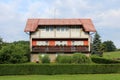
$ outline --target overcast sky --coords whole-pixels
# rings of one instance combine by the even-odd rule
[[[5,41],[9,42],[21,40],[29,40],[29,36],[25,33],[24,32],[25,25],[28,18],[91,18],[94,24],[96,29],[100,35],[102,40],[102,41],[111,40],[115,43],[116,46],[120,48],[120,0],[0,0],[0,35],[3,39]]]

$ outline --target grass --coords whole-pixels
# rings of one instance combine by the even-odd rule
[[[109,59],[113,59],[120,58],[120,51],[117,51],[113,52],[105,52],[103,55],[103,57]]]
[[[17,76],[19,75],[13,76],[0,76],[0,80],[120,80],[120,74],[79,74],[77,75],[21,75]]]

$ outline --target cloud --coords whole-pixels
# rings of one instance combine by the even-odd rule
[[[120,36],[117,34],[120,34],[120,32],[118,31],[120,28],[120,23],[119,25],[120,17],[120,4],[119,6],[120,0],[110,0],[112,1],[106,0],[84,0],[45,0],[1,0],[0,3],[0,36],[4,38],[5,41],[9,41],[24,40],[29,40],[29,36],[27,35],[23,32],[28,18],[91,18],[97,30],[100,34],[103,40],[113,40],[117,46],[119,46],[119,42]]]
[[[93,17],[97,22],[97,25],[102,27],[105,28],[120,28],[120,23],[119,25],[120,17],[120,9],[116,10],[112,9],[112,10],[105,11],[97,14]]]

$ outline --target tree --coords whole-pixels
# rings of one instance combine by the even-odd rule
[[[0,51],[0,63],[4,64],[5,63],[23,63],[28,61],[29,48],[29,44],[28,44],[24,41],[20,42],[22,41],[17,41],[19,42],[15,42],[7,44],[4,46],[3,45]]]
[[[90,53],[95,54],[103,55],[102,54],[103,45],[101,43],[100,35],[96,32],[93,39],[92,48],[92,52]]]
[[[2,46],[3,41],[1,37],[0,38],[0,48],[1,50]]]
[[[109,41],[104,41],[103,43],[105,46],[105,50],[106,52],[115,51],[116,50],[116,46],[114,44],[111,40],[107,40]]]

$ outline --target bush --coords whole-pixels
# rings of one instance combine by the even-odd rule
[[[48,55],[44,55],[41,60],[42,63],[50,63],[50,59]]]
[[[86,56],[81,53],[76,53],[73,55],[72,62],[72,63],[79,64],[87,63],[91,63],[91,59],[90,58]]]
[[[76,53],[72,56],[68,56],[62,55],[63,56],[59,55],[57,56],[56,61],[58,63],[69,63],[80,64],[87,63],[91,63],[91,59],[88,57],[80,53]]]
[[[12,64],[19,63],[23,63],[28,61],[28,59],[26,55],[28,53],[26,49],[24,48],[28,48],[23,45],[17,44],[10,44],[6,46],[3,46],[1,50],[0,51],[0,62],[1,64],[14,63]]]
[[[93,74],[91,73],[98,74],[113,73],[120,73],[120,64],[108,64],[110,65],[106,64],[76,64],[78,65],[74,64],[53,64],[55,65],[51,64],[4,64],[0,65],[0,75],[46,75],[61,74]]]
[[[103,57],[92,56],[91,58],[94,63],[103,64],[113,64],[120,63],[120,61],[108,59],[102,58]]]
[[[70,56],[64,56],[58,55],[56,59],[56,62],[59,63],[71,63],[72,59],[72,57]]]

